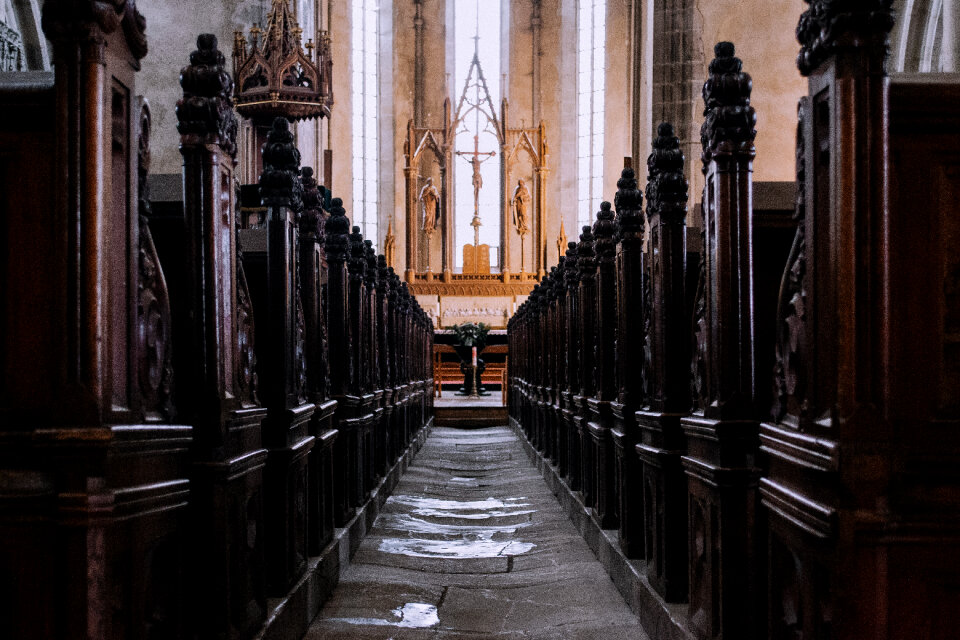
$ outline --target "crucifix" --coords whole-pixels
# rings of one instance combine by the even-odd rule
[[[479,245],[479,228],[482,224],[479,215],[479,191],[483,183],[480,168],[481,164],[492,157],[496,155],[496,152],[479,152],[478,135],[474,135],[474,150],[471,152],[456,151],[456,155],[469,157],[468,161],[471,165],[473,170],[472,180],[474,195],[474,216],[471,224],[474,228],[475,239],[474,243],[475,247]],[[481,160],[481,156],[487,156]]]

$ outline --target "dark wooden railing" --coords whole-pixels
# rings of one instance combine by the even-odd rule
[[[611,537],[596,530],[619,529],[615,550],[598,552],[652,636],[676,638],[938,638],[955,634],[948,615],[960,575],[960,529],[955,518],[960,475],[957,327],[958,220],[960,117],[955,107],[960,85],[955,78],[887,78],[884,68],[890,19],[890,1],[816,3],[800,20],[800,70],[809,77],[809,95],[800,101],[797,137],[797,200],[792,226],[752,210],[755,114],[750,102],[752,84],[730,42],[717,44],[703,92],[701,252],[686,251],[687,187],[679,143],[670,124],[660,124],[648,162],[645,222],[635,173],[625,168],[617,185],[614,217],[608,202],[509,322],[509,414],[544,461],[543,471],[572,496],[570,513],[595,547]]]

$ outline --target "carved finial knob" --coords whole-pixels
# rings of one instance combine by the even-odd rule
[[[701,128],[702,160],[705,168],[716,157],[722,155],[740,154],[752,158],[755,152],[753,144],[755,137],[756,112],[750,104],[752,78],[742,70],[742,61],[734,56],[735,50],[733,43],[721,42],[715,46],[716,57],[709,64],[709,75],[702,91],[705,107],[705,120]]]
[[[266,206],[287,206],[298,212],[302,209],[302,186],[300,180],[300,153],[296,147],[289,123],[285,118],[279,117],[274,119],[272,126],[262,151],[264,167],[260,180],[262,199]]]
[[[201,34],[197,40],[197,49],[190,54],[190,64],[181,70],[180,81],[184,96],[177,102],[176,113],[179,133],[192,142],[219,144],[233,159],[237,154],[236,139],[238,124],[232,105],[233,80],[225,67],[225,58],[217,48],[217,37],[212,34]]]
[[[617,221],[622,234],[643,234],[642,202],[643,198],[642,192],[638,187],[634,168],[628,167],[622,170],[620,178],[617,183],[618,190],[615,196],[614,202],[617,213]]]
[[[659,214],[665,222],[680,222],[685,218],[688,187],[684,174],[684,157],[680,147],[679,139],[674,135],[673,127],[668,123],[662,123],[658,128],[658,135],[653,142],[653,150],[648,159],[647,210],[648,219]]]

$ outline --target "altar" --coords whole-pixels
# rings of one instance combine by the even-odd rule
[[[439,328],[467,322],[482,322],[495,328],[505,328],[508,319],[567,246],[564,230],[549,248],[546,232],[547,180],[549,161],[546,126],[542,121],[535,126],[511,123],[508,100],[502,98],[496,106],[475,53],[456,108],[446,99],[441,126],[421,126],[409,119],[404,147],[404,263],[394,254],[397,241],[391,225],[385,245],[388,263],[403,274],[408,287]]]

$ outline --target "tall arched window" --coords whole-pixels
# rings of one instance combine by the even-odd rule
[[[352,11],[352,66],[353,199],[352,216],[353,223],[361,228],[364,237],[373,241],[375,246],[379,246],[378,230],[379,174],[378,97],[378,0],[353,0]]]
[[[577,72],[578,134],[578,205],[577,213],[578,228],[591,222],[594,211],[598,210],[602,195],[604,131],[604,92],[605,70],[604,60],[605,26],[605,0],[578,0],[577,24],[578,34],[577,40],[578,54]]]
[[[475,241],[474,215],[479,218],[479,244],[489,245],[491,249],[491,268],[495,270],[500,268],[501,180],[497,106],[500,102],[500,87],[497,80],[500,68],[500,1],[456,0],[452,4],[454,9],[455,77],[454,86],[463,93],[455,97],[457,124],[455,143],[455,189],[454,193],[455,235],[455,263],[457,268],[463,268],[461,247]]]

